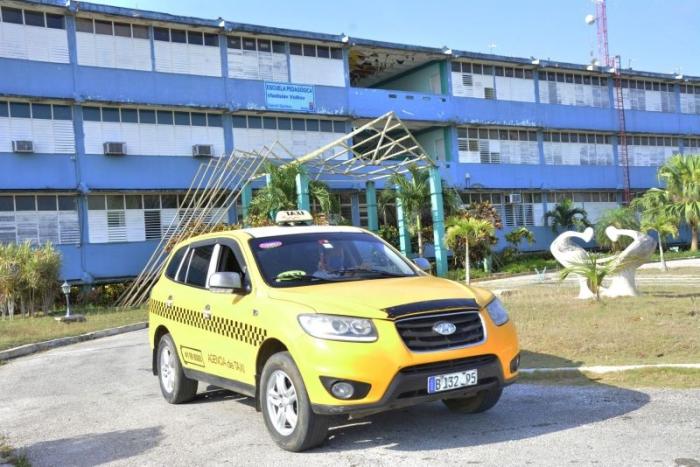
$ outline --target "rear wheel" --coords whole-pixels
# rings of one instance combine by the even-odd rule
[[[471,414],[480,413],[488,410],[497,404],[502,394],[502,388],[496,388],[482,391],[473,396],[461,398],[443,399],[443,403],[453,412]]]
[[[186,377],[183,371],[176,349],[173,339],[168,333],[161,337],[158,348],[157,361],[157,365],[159,376],[160,387],[164,398],[171,404],[177,404],[187,402],[193,399],[197,393],[198,382]]]
[[[266,363],[263,369],[260,382],[260,392],[262,412],[266,426],[273,440],[281,447],[286,450],[298,452],[320,445],[326,439],[329,423],[329,417],[318,415],[313,412],[302,378],[289,352],[281,352],[272,356]]]

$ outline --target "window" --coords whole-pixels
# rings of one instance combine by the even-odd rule
[[[458,148],[460,162],[467,163],[501,164],[539,164],[539,154],[536,131],[532,130],[501,129],[491,128],[468,128],[466,129],[458,129]]]
[[[83,119],[86,121],[95,121],[149,124],[197,126],[222,127],[222,118],[221,114],[217,114],[200,112],[191,112],[160,110],[106,107],[86,107],[83,107]],[[68,109],[58,112],[62,115],[70,112],[70,108],[63,106],[54,106],[54,114],[57,107],[62,107]]]
[[[31,118],[30,104],[26,103],[10,102],[10,116],[16,118]]]
[[[113,35],[113,27],[112,22],[106,21],[95,20],[95,34]]]
[[[2,7],[1,11],[2,17],[3,22],[10,23],[19,24],[23,24],[23,19],[22,10],[13,8],[6,7]]]
[[[77,209],[76,197],[71,195],[24,195],[0,195],[0,243],[20,243],[28,241],[34,244],[41,244],[49,241],[55,244],[78,244],[80,239],[79,219]]]
[[[245,269],[242,264],[240,255],[237,255],[231,247],[226,245],[220,244],[220,250],[215,271],[218,272],[234,272],[240,274],[244,278]]]
[[[177,280],[176,275],[178,271],[183,258],[188,248],[189,247],[185,246],[177,250],[169,262],[165,272],[166,277],[172,280]]]
[[[24,13],[25,24],[33,26],[45,27],[45,18],[43,12],[32,11],[26,10]]]
[[[207,245],[204,246],[193,248],[189,258],[189,262],[185,278],[185,283],[192,286],[199,287],[205,287],[206,285],[209,267],[213,253],[214,245]]]

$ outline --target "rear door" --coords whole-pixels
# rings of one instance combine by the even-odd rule
[[[205,345],[208,339],[210,326],[205,307],[208,293],[206,286],[216,245],[212,240],[190,244],[175,277],[177,283],[173,293],[168,294],[165,301],[165,313],[171,320],[176,321],[180,330],[174,337],[183,365],[193,370],[209,372],[206,363]]]

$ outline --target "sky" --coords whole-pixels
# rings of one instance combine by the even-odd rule
[[[453,49],[585,64],[590,63],[592,51],[596,51],[596,27],[585,24],[584,17],[595,12],[593,0],[354,0],[341,2],[329,0],[198,0],[92,0],[93,2],[212,19],[220,17],[230,21],[335,34],[344,33],[352,37],[435,47],[447,46]],[[623,67],[639,70],[700,76],[700,0],[608,0],[607,8],[610,55],[621,55]]]

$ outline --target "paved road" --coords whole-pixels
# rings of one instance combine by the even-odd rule
[[[281,451],[269,440],[260,416],[255,411],[250,400],[225,391],[200,387],[200,394],[194,403],[172,407],[162,400],[156,378],[151,375],[146,331],[140,331],[58,349],[17,360],[0,367],[0,428],[17,447],[25,447],[34,466],[131,465],[396,465],[624,465],[699,466],[700,458],[700,390],[658,390],[632,391],[600,385],[580,388],[516,385],[507,389],[500,404],[488,413],[467,417],[450,414],[439,402],[357,421],[332,429],[332,437],[322,449],[298,455]]]

